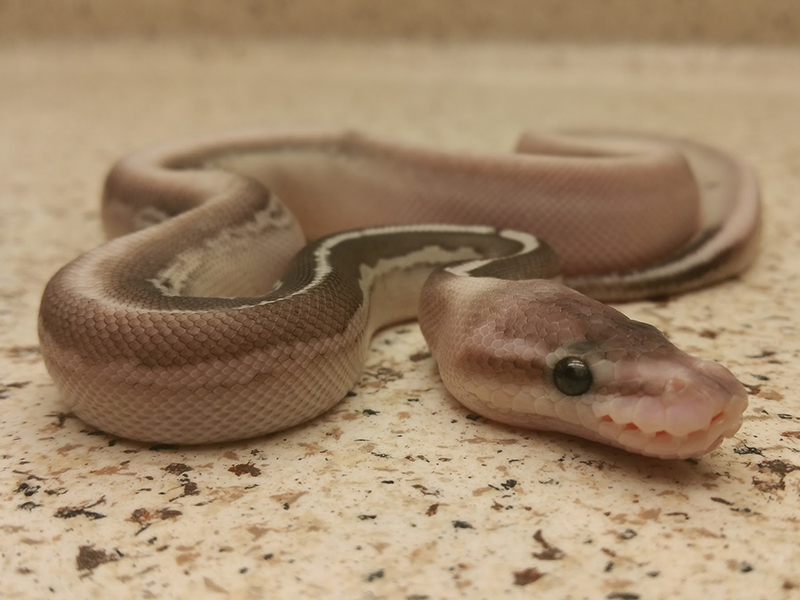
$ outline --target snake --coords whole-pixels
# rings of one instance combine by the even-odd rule
[[[755,260],[761,223],[759,186],[753,169],[731,153],[688,139],[630,131],[524,132],[513,152],[446,149],[382,140],[354,131],[245,130],[163,144],[122,157],[109,171],[103,188],[102,221],[109,240],[61,268],[44,288],[38,319],[41,355],[61,397],[81,420],[107,433],[136,441],[194,445],[243,440],[290,428],[320,416],[346,397],[362,375],[374,333],[391,324],[417,319],[444,386],[470,412],[509,426],[568,434],[649,457],[677,459],[706,455],[739,430],[748,404],[747,390],[725,366],[681,351],[656,327],[628,318],[608,303],[665,298],[735,277]]]

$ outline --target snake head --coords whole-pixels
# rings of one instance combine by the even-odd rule
[[[616,310],[552,281],[461,280],[449,282],[463,298],[440,311],[437,323],[423,327],[436,356],[445,385],[463,403],[483,416],[513,425],[577,435],[640,454],[667,459],[699,456],[717,448],[724,438],[733,436],[741,425],[748,402],[745,388],[727,369],[717,363],[693,357],[678,349],[656,327],[630,319]],[[448,343],[448,335],[463,336],[464,343]]]

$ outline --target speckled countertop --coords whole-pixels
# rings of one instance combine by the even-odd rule
[[[21,41],[0,47],[0,596],[4,598],[523,598],[595,599],[720,598],[800,598],[800,399],[797,394],[800,201],[800,51],[778,50],[420,45],[361,45],[281,43],[135,42],[34,44]],[[202,448],[150,446],[108,437],[71,416],[40,362],[35,326],[39,295],[48,277],[65,261],[101,242],[97,196],[105,170],[118,156],[156,141],[249,126],[350,126],[381,135],[457,148],[505,149],[521,128],[606,127],[648,130],[695,137],[744,155],[760,173],[766,206],[763,250],[755,267],[739,280],[669,301],[626,305],[626,313],[659,326],[689,352],[725,363],[752,390],[751,404],[738,437],[700,460],[658,462],[564,436],[517,430],[476,419],[444,392],[416,324],[395,327],[378,336],[363,377],[350,397],[317,421],[264,439]]]

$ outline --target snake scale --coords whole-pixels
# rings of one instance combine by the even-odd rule
[[[81,419],[107,432],[135,440],[195,444],[244,439],[291,427],[323,413],[341,400],[360,376],[373,332],[389,324],[417,318],[448,391],[473,412],[516,426],[564,432],[656,458],[685,458],[708,453],[739,429],[747,403],[746,389],[722,365],[681,352],[651,325],[631,320],[604,303],[677,294],[733,276],[749,265],[756,254],[760,224],[760,199],[755,175],[743,162],[721,151],[692,141],[632,133],[524,134],[515,153],[497,154],[433,150],[375,140],[357,133],[255,131],[169,144],[133,154],[112,167],[105,184],[102,211],[108,242],[64,266],[47,284],[40,307],[39,332],[44,361],[63,397]]]

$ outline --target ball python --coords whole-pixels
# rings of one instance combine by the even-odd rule
[[[706,454],[739,429],[748,402],[745,388],[724,366],[683,353],[654,327],[626,317],[604,303],[677,294],[734,276],[754,259],[761,225],[757,179],[745,163],[721,151],[693,141],[633,133],[595,132],[523,135],[514,153],[498,154],[436,150],[382,141],[355,132],[253,131],[164,145],[130,155],[113,166],[105,182],[101,215],[109,241],[66,265],[46,284],[38,318],[43,360],[62,396],[80,419],[111,434],[147,442],[201,444],[251,438],[306,422],[337,404],[359,379],[374,331],[389,324],[417,318],[446,388],[471,411],[509,425],[568,433],[651,457],[682,458]]]

